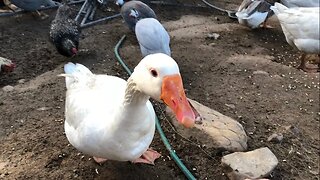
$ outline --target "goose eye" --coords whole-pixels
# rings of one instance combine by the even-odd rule
[[[158,76],[158,72],[154,69],[150,69],[150,72],[153,77],[157,77]]]

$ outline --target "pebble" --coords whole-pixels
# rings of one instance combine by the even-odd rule
[[[210,33],[206,36],[211,39],[212,39],[216,40],[221,36],[217,33]]]
[[[265,71],[259,70],[257,70],[253,72],[253,75],[269,75],[269,73]]]
[[[232,109],[235,109],[235,105],[233,104],[226,104],[224,105]]]
[[[5,162],[0,162],[0,170],[4,169],[7,165],[7,163]]]
[[[283,139],[283,135],[280,133],[276,133],[272,134],[272,135],[268,137],[267,141],[271,142],[280,143]]]
[[[314,175],[319,175],[319,170],[309,170],[310,173]]]
[[[231,168],[233,170],[232,174],[241,177],[246,177],[252,179],[262,178],[268,176],[278,164],[278,160],[274,154],[273,154],[269,148],[265,147],[251,151],[247,152],[236,152],[222,157],[222,164],[226,166]]]
[[[291,132],[295,135],[298,135],[300,131],[298,128],[292,125],[288,126],[285,127],[286,130]]]
[[[45,111],[51,109],[50,107],[42,107],[37,109],[39,111]]]
[[[10,92],[14,90],[14,87],[9,85],[5,86],[1,89],[6,92]]]
[[[212,47],[216,46],[216,43],[211,43],[208,45]]]
[[[25,83],[26,80],[25,79],[21,79],[17,81],[19,82],[17,83],[21,84]]]

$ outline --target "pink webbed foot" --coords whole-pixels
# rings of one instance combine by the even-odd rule
[[[156,151],[149,148],[146,152],[145,152],[137,159],[131,162],[134,163],[143,163],[152,165],[156,165],[154,163],[154,161],[157,159],[162,155]]]
[[[262,28],[267,29],[271,29],[275,28],[272,26],[267,24],[266,21],[264,22],[259,26]]]
[[[107,159],[97,157],[93,157],[93,158],[96,163],[101,164],[107,161]]]

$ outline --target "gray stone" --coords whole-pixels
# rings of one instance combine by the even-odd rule
[[[230,167],[233,171],[234,172],[230,174],[235,174],[241,176],[251,179],[263,178],[269,175],[277,165],[278,164],[278,160],[274,154],[273,154],[269,148],[265,147],[263,148],[262,148],[247,152],[237,152],[224,156],[223,157],[221,161],[224,166]]]
[[[201,144],[209,148],[213,147],[216,148],[224,149],[230,152],[241,151],[245,151],[247,148],[247,136],[241,124],[235,120],[218,112],[203,105],[193,100],[189,99],[190,102],[197,111],[198,111],[202,118],[202,124],[195,124],[195,127],[190,129],[184,128],[177,122],[175,116],[169,108],[166,109],[166,111],[179,134],[186,138],[190,138],[191,136],[195,138],[201,142]]]
[[[14,90],[14,87],[9,85],[5,86],[1,89],[6,92],[10,92]]]

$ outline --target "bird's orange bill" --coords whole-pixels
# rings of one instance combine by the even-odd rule
[[[188,128],[193,126],[195,122],[195,115],[186,97],[183,86],[181,76],[178,74],[175,75],[165,76],[162,83],[161,97],[160,97],[164,102],[166,104],[172,109],[176,116],[178,121],[186,127]]]

